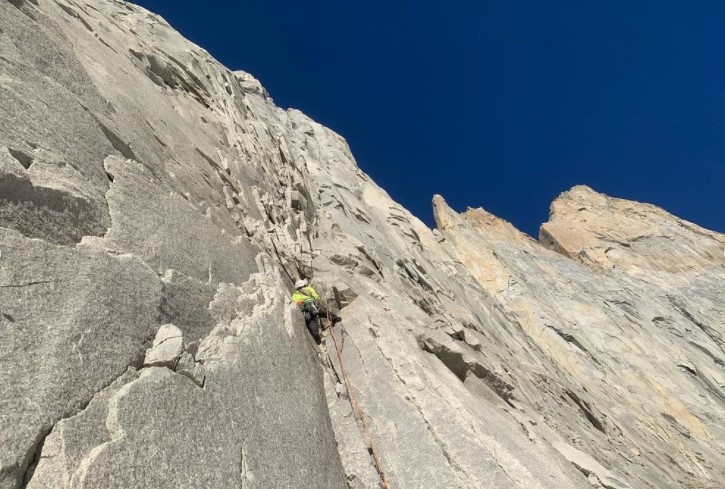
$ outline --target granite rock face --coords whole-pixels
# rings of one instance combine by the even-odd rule
[[[172,324],[165,324],[159,328],[152,345],[147,351],[145,355],[144,362],[144,367],[155,366],[162,366],[174,369],[179,361],[184,350],[183,339],[183,333],[177,327]]]
[[[635,275],[655,275],[684,273],[702,271],[722,263],[725,240],[722,235],[702,228],[670,214],[658,207],[604,196],[585,186],[577,186],[559,197],[552,205],[550,220],[541,227],[540,239],[544,246],[598,269],[618,268]]]
[[[246,76],[244,85],[202,50],[183,39],[160,18],[125,2],[18,1],[0,2],[0,352],[0,487],[345,487],[346,483],[328,413],[321,366],[301,320],[289,307],[289,278],[281,279],[264,244],[250,238],[245,223],[266,221],[265,200],[277,199],[284,172],[290,172],[264,118],[280,114]],[[254,111],[257,102],[268,109]]]
[[[460,215],[451,210],[439,196],[435,199],[436,219],[447,241],[484,287],[498,299],[518,327],[519,341],[542,353],[528,360],[538,368],[526,369],[509,366],[518,387],[512,394],[541,413],[550,427],[577,446],[552,445],[591,479],[593,471],[602,487],[719,487],[723,482],[723,348],[725,265],[723,236],[677,218],[653,206],[607,197],[586,187],[577,187],[561,195],[552,205],[551,220],[542,226],[540,243],[512,229],[510,225],[477,208]],[[586,467],[591,457],[617,473],[618,484],[605,482],[613,478]],[[526,362],[522,353],[516,353],[517,361]],[[542,388],[552,395],[540,396]]]
[[[725,237],[677,218],[653,206],[608,197],[579,186],[557,198],[538,242],[481,209],[458,214],[436,196],[433,207],[439,229],[431,230],[394,201],[358,167],[344,139],[295,110],[280,110],[254,76],[225,68],[202,49],[185,40],[161,18],[132,4],[113,0],[11,0],[0,5],[0,488],[163,488],[381,487],[381,479],[368,449],[370,433],[391,488],[719,488],[725,484],[725,312]],[[310,275],[317,290],[344,319],[317,348],[289,297],[295,279]],[[353,412],[351,397],[362,410],[367,430]]]

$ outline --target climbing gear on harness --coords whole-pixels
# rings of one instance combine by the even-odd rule
[[[373,459],[375,467],[381,480],[383,489],[390,489],[386,476],[382,468],[382,464],[378,454],[371,434],[364,416],[364,413],[353,393],[342,355],[342,351],[337,342],[335,335],[334,328],[331,328],[330,332],[337,355],[345,386],[354,416],[359,419],[367,436],[368,440],[369,451]],[[329,311],[327,311],[327,316],[328,322],[334,326],[334,324],[331,320]]]
[[[292,299],[300,308],[305,320],[307,327],[317,343],[320,344],[322,340],[320,331],[327,329],[320,320],[321,316],[332,317],[331,325],[342,320],[338,315],[331,313],[319,303],[320,299],[319,295],[311,285],[309,287],[307,279],[301,279],[295,284],[297,288],[293,294]]]
[[[300,307],[306,321],[310,321],[318,314],[318,309],[317,305],[314,300],[310,299],[304,301]]]

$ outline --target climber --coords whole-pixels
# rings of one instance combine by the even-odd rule
[[[321,337],[317,317],[328,318],[331,320],[333,325],[343,320],[339,316],[321,306],[319,296],[312,286],[310,286],[307,279],[300,279],[295,284],[295,289],[292,299],[302,311],[308,328],[317,344],[321,344]]]

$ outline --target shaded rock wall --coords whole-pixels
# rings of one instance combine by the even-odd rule
[[[16,0],[0,3],[0,415],[0,487],[337,487],[374,488],[380,485],[361,425],[352,413],[339,362],[328,337],[325,349],[316,349],[289,297],[293,279],[312,275],[316,287],[345,320],[333,331],[391,487],[532,488],[722,487],[725,480],[723,409],[725,238],[647,205],[610,198],[580,186],[558,198],[538,242],[481,209],[458,214],[437,197],[433,200],[438,229],[431,230],[394,201],[358,168],[344,139],[295,110],[281,110],[252,75],[227,70],[202,49],[186,41],[158,16],[122,1]]]

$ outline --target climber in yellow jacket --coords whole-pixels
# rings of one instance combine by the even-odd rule
[[[292,296],[292,299],[302,311],[308,328],[316,342],[320,345],[321,339],[317,317],[327,318],[334,324],[343,320],[337,315],[321,306],[319,295],[306,279],[300,279],[295,284],[295,291]]]

